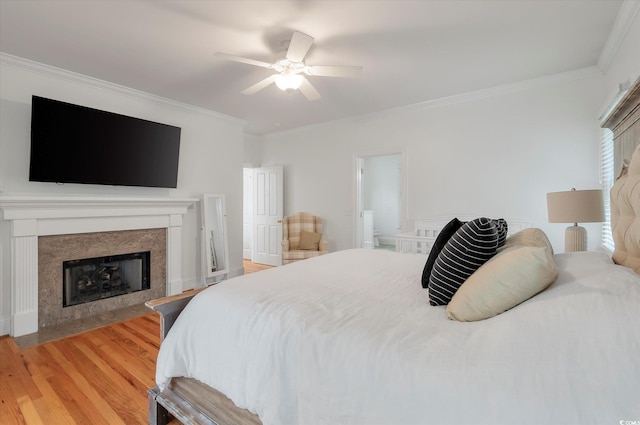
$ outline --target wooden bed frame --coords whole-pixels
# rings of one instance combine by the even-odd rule
[[[149,423],[153,425],[166,425],[172,416],[179,420],[183,425],[235,425],[239,424],[256,425],[262,424],[257,415],[238,407],[222,393],[197,380],[190,378],[178,377],[172,379],[167,387],[162,391],[156,386],[148,390],[148,403]],[[160,314],[160,341],[161,344],[180,313],[184,309],[191,299],[205,288],[204,288],[177,295],[149,301],[145,305]]]

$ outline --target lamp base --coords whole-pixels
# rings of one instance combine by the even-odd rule
[[[587,251],[588,247],[587,240],[587,233],[585,228],[576,224],[572,226],[567,227],[565,233],[565,252]]]

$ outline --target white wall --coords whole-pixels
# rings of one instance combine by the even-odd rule
[[[407,152],[408,191],[405,230],[411,228],[413,219],[446,214],[474,214],[494,217],[527,218],[547,232],[556,250],[563,251],[564,224],[548,224],[546,208],[546,193],[559,190],[599,188],[598,147],[599,133],[597,116],[604,94],[603,77],[593,77],[536,86],[531,89],[438,106],[426,104],[397,109],[367,116],[269,135],[264,138],[262,161],[264,165],[279,164],[285,165],[285,214],[298,210],[310,210],[326,219],[325,234],[331,251],[353,247],[355,182],[353,156],[363,152],[381,150]],[[600,246],[599,224],[586,224],[592,250]]]
[[[243,259],[252,260],[253,236],[253,219],[254,207],[253,196],[254,192],[253,187],[253,168],[244,168],[243,171]]]
[[[243,154],[244,166],[250,168],[255,168],[260,166],[262,149],[261,151],[262,142],[261,141],[261,137],[259,136],[249,134],[245,134],[244,137]]]
[[[604,77],[592,72],[567,73],[578,77],[573,81],[562,75],[523,84],[532,88],[517,91],[518,84],[485,91],[485,97],[470,93],[469,101],[456,103],[438,102],[386,111],[380,113],[266,136],[262,148],[263,165],[282,164],[285,168],[285,214],[298,210],[312,210],[326,219],[325,234],[331,250],[353,247],[355,192],[354,155],[375,151],[406,151],[408,180],[405,229],[409,230],[413,219],[435,215],[463,213],[529,219],[548,234],[556,250],[563,251],[565,224],[548,224],[546,209],[546,193],[559,190],[599,188],[599,116],[617,93],[619,83],[636,80],[640,73],[640,15],[635,4],[625,3],[609,46],[614,58],[601,69]],[[583,224],[589,232],[589,249],[599,249],[601,225]],[[627,28],[627,18],[634,14],[633,19]]]
[[[99,81],[26,62],[11,59],[0,63],[0,189],[2,195],[95,196],[152,197],[176,197],[183,198],[198,197],[203,193],[224,193],[227,201],[230,271],[239,275],[242,271],[242,196],[243,122],[207,111],[190,107]],[[169,189],[42,183],[28,181],[30,134],[31,95],[37,95],[182,127],[178,183],[178,189]],[[185,289],[198,286],[201,281],[200,240],[200,203],[192,207],[184,218],[182,269]],[[0,295],[0,334],[7,333],[10,312],[8,250],[3,244]],[[4,224],[1,229],[6,232],[8,228]]]

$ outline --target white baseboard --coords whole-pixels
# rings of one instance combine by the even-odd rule
[[[202,287],[202,282],[200,279],[196,278],[192,278],[190,279],[186,279],[182,281],[182,290],[183,292],[189,290],[198,288]]]
[[[236,277],[244,274],[244,268],[242,267],[237,267],[239,268],[231,269],[230,270],[228,274],[228,278]]]
[[[11,322],[10,318],[6,318],[4,319],[0,319],[0,336],[8,335],[10,334]]]
[[[395,238],[381,237],[378,238],[380,244],[389,245],[395,245]]]
[[[190,279],[183,281],[183,290],[196,289],[202,287],[202,280]],[[240,276],[244,274],[244,267],[235,267],[237,268],[230,269],[226,276],[226,280],[234,277]],[[224,280],[224,274],[213,278],[207,279],[207,286],[217,282]]]

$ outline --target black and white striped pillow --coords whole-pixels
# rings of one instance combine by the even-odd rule
[[[440,231],[432,246],[423,270],[423,274],[421,279],[422,287],[427,289],[433,267],[438,256],[448,241],[464,223],[456,218],[454,218],[446,224]]]
[[[502,219],[493,220],[485,217],[481,217],[466,223],[451,237],[436,259],[429,281],[429,300],[431,305],[447,305],[455,293],[468,277],[487,261],[493,257],[506,240],[507,230],[507,222]]]

